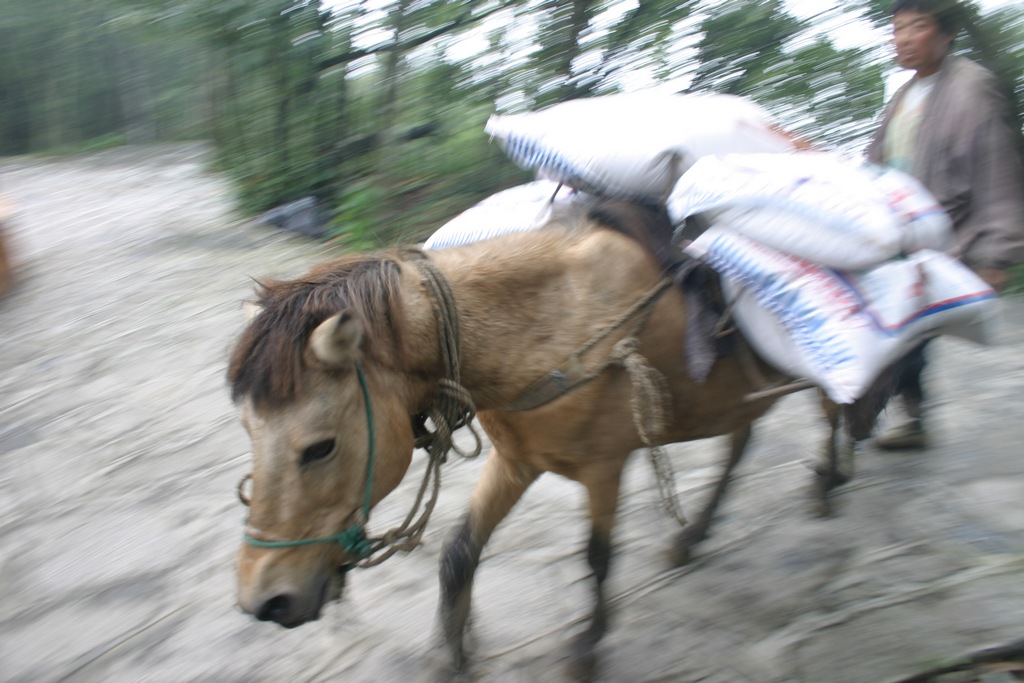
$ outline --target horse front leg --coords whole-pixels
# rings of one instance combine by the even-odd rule
[[[496,448],[492,448],[472,495],[469,508],[461,523],[447,541],[441,556],[440,571],[440,595],[439,618],[445,641],[451,652],[453,665],[460,670],[465,664],[464,633],[470,611],[473,580],[482,550],[496,527],[539,475],[539,471],[522,463],[509,461]]]
[[[678,536],[672,554],[673,563],[677,566],[688,564],[691,559],[694,546],[707,538],[711,522],[728,486],[733,471],[742,458],[752,433],[752,424],[731,433],[728,456],[722,473],[707,503],[695,523],[688,524]]]
[[[595,648],[608,629],[609,611],[605,591],[605,585],[611,562],[611,536],[615,523],[621,483],[622,464],[617,466],[610,464],[589,474],[582,480],[587,489],[591,524],[591,531],[587,546],[586,556],[594,581],[594,606],[586,630],[578,635],[571,644],[570,674],[578,680],[591,680],[596,668]]]

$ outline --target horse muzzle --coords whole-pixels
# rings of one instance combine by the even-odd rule
[[[340,568],[320,580],[310,581],[306,588],[280,586],[264,591],[249,590],[242,584],[239,589],[238,603],[243,611],[252,615],[258,620],[273,622],[285,628],[294,628],[319,619],[323,608],[327,603],[340,599],[344,590],[346,571]]]

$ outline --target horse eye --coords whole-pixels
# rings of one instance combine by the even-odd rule
[[[325,458],[333,452],[335,447],[335,439],[327,439],[316,443],[304,449],[301,455],[301,464],[306,465]]]

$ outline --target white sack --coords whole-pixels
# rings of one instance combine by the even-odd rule
[[[680,176],[694,161],[709,154],[781,152],[793,150],[791,140],[772,130],[768,113],[750,100],[730,95],[704,94],[677,95],[643,92],[570,100],[536,112],[490,117],[484,130],[499,141],[507,155],[519,166],[535,171],[539,177],[560,181],[579,190],[613,198],[663,203]]]
[[[727,298],[735,301],[735,321],[749,343],[770,364],[789,375],[813,380],[838,403],[849,403],[861,397],[880,373],[923,338],[940,333],[956,334],[980,343],[992,343],[992,326],[998,309],[995,293],[969,269],[941,252],[923,249],[905,259],[894,259],[867,271],[848,273],[826,268],[778,251],[715,226],[691,244],[686,251],[702,259],[721,274]]]
[[[560,190],[557,182],[544,180],[529,183],[504,190],[488,197],[459,214],[433,233],[422,246],[427,250],[462,245],[508,233],[528,231],[538,228],[550,218],[553,204],[567,203],[575,194],[573,190],[563,186]]]
[[[913,178],[896,170],[852,163],[824,153],[798,153],[790,154],[744,154],[704,157],[688,170],[674,188],[666,204],[672,222],[679,223],[687,216],[704,212],[714,222],[780,250],[831,267],[852,270],[868,268],[899,255],[911,253],[923,248],[944,249],[952,239],[951,221],[936,200]]]

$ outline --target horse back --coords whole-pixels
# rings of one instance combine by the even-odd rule
[[[666,277],[679,280],[654,301],[649,315],[635,332],[638,355],[629,362],[640,360],[664,379],[664,407],[667,412],[659,442],[668,443],[732,433],[747,426],[770,407],[772,400],[747,401],[746,396],[759,388],[735,351],[718,352],[706,377],[695,379],[687,362],[686,343],[693,303],[710,299],[695,288],[716,286],[714,273],[703,272],[704,277],[683,277],[698,266],[671,245],[672,226],[662,211],[626,203],[599,203],[586,208],[587,231],[563,253],[578,303],[576,310],[559,312],[560,318],[550,324],[569,327],[590,322],[590,335],[574,335],[575,341],[558,349],[559,358],[549,360],[555,368],[588,343],[599,326],[593,320],[614,320]],[[599,376],[530,411],[501,410],[481,412],[481,419],[497,443],[507,441],[520,454],[531,453],[538,467],[574,477],[573,469],[583,461],[628,452],[642,446],[635,424],[636,411],[659,407],[638,405],[636,377],[621,363],[603,370]],[[628,325],[582,357],[586,370],[591,370],[616,352],[616,344],[628,335]],[[778,375],[755,359],[757,370],[768,376]]]

